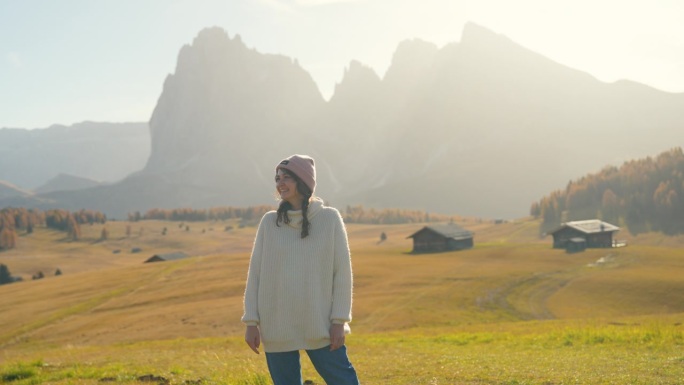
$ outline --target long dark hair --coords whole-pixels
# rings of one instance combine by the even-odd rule
[[[295,174],[289,170],[281,168],[282,171],[292,177],[295,181],[297,190],[304,198],[302,204],[302,215],[303,219],[302,224],[301,238],[304,238],[309,235],[310,224],[307,213],[312,193],[311,189]],[[286,200],[282,200],[277,211],[276,226],[279,227],[281,222],[287,224],[291,222],[287,212],[293,208],[291,204]]]

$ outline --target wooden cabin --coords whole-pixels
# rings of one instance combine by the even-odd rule
[[[473,233],[454,223],[447,224],[439,224],[427,226],[406,238],[413,238],[413,253],[420,253],[437,252],[459,250],[468,249],[473,247]]]
[[[189,257],[188,255],[182,252],[177,252],[173,253],[159,254],[154,255],[145,261],[144,263],[168,261],[182,259]]]
[[[614,246],[613,234],[620,230],[620,228],[609,223],[596,219],[591,220],[573,221],[564,223],[559,227],[549,233],[553,236],[553,248],[562,248],[571,251],[580,251],[586,248],[609,248]]]

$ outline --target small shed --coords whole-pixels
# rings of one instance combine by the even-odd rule
[[[154,255],[145,261],[144,263],[157,262],[170,261],[174,260],[183,259],[189,257],[188,255],[182,252],[173,252],[175,253],[158,254]]]
[[[439,224],[427,226],[406,238],[413,238],[413,253],[420,253],[435,252],[459,250],[468,249],[473,247],[473,233],[454,223],[447,224]]]
[[[572,248],[568,251],[577,251],[576,247],[597,248],[608,248],[613,247],[613,234],[621,229],[609,223],[596,219],[591,220],[573,221],[564,223],[556,229],[550,232],[553,237],[553,248]],[[585,245],[581,245],[580,240],[584,240]]]

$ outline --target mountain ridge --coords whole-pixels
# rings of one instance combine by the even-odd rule
[[[461,40],[441,47],[416,39],[400,42],[383,79],[360,61],[352,60],[329,102],[324,100],[311,76],[293,59],[280,55],[262,54],[217,27],[201,31],[191,45],[184,46],[179,52],[176,72],[168,76],[150,121],[151,153],[145,167],[115,185],[47,196],[56,204],[77,208],[81,205],[107,207],[109,216],[120,217],[133,210],[143,211],[161,203],[175,207],[221,205],[243,206],[273,202],[272,172],[277,161],[293,153],[308,153],[318,161],[318,195],[337,206],[361,204],[376,207],[397,207],[471,216],[516,218],[527,215],[531,203],[581,174],[627,160],[655,154],[682,142],[677,130],[684,122],[684,94],[665,93],[634,82],[603,83],[587,73],[557,63],[483,27],[468,22]],[[100,202],[117,190],[117,204]],[[143,192],[139,187],[150,180]]]
[[[67,191],[83,189],[103,185],[103,183],[88,178],[84,178],[63,173],[61,173],[56,176],[37,188],[33,190],[34,193],[43,194],[55,191]]]
[[[0,180],[6,180],[24,189],[35,189],[61,173],[100,181],[115,182],[140,169],[149,155],[150,138],[147,123],[141,122],[116,123],[85,121],[68,126],[55,124],[43,129],[0,128]]]

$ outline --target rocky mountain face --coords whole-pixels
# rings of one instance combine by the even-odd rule
[[[8,128],[0,129],[0,179],[29,190],[34,189],[62,173],[103,182],[115,182],[143,168],[150,152],[150,135],[147,123],[117,123],[83,122],[70,126],[54,125],[48,128],[31,130]]]
[[[428,42],[411,40],[400,43],[384,78],[360,62],[351,61],[329,102],[325,102],[309,74],[294,60],[280,55],[266,55],[246,47],[238,35],[232,39],[218,27],[202,31],[191,45],[181,48],[175,73],[168,76],[150,122],[151,154],[144,168],[119,183],[71,192],[50,193],[40,196],[65,208],[91,208],[105,210],[110,216],[121,217],[133,210],[180,207],[238,206],[273,203],[273,168],[279,160],[294,153],[308,153],[317,160],[318,195],[338,207],[352,203],[375,207],[402,207],[444,213],[509,219],[526,215],[531,203],[579,176],[624,161],[656,154],[684,142],[679,130],[684,123],[684,94],[665,93],[630,81],[605,84],[587,74],[556,63],[478,25],[467,24],[460,41],[440,48]]]
[[[238,36],[232,39],[221,28],[210,28],[202,31],[191,45],[184,46],[179,53],[176,72],[166,78],[163,92],[150,120],[152,143],[151,155],[142,175],[158,175],[177,181],[206,188],[208,194],[231,195],[229,200],[239,204],[255,203],[247,197],[258,188],[263,190],[263,183],[272,181],[271,173],[262,178],[258,174],[269,171],[271,158],[282,153],[282,149],[294,148],[307,140],[312,111],[319,110],[325,102],[311,76],[294,61],[281,55],[265,55],[247,48]]]
[[[618,165],[624,161],[657,153],[684,142],[684,137],[677,132],[684,122],[684,95],[663,93],[642,85],[626,81],[610,84],[602,83],[585,73],[560,65],[483,28],[470,24],[465,28],[461,43],[447,45],[434,54],[430,69],[424,72],[394,120],[385,126],[386,147],[388,154],[385,159],[386,184],[344,199],[363,202],[371,206],[404,207],[419,206],[432,211],[449,212],[450,207],[460,214],[493,217],[513,217],[526,215],[529,198],[539,193],[565,187],[568,181],[582,175],[582,170],[598,170],[609,164]],[[400,61],[395,59],[386,79]]]

